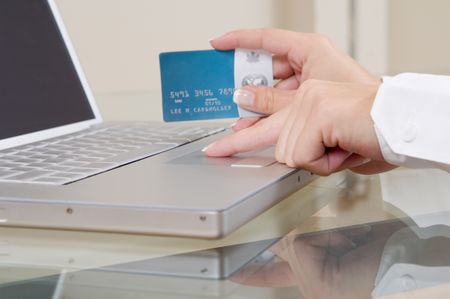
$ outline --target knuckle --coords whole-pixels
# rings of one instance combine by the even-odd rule
[[[293,166],[291,167],[301,168],[305,168],[307,166],[307,162],[303,159],[301,158],[297,155],[295,156],[291,159],[292,161]]]
[[[328,46],[332,44],[330,38],[322,34],[316,33],[315,32],[312,36],[312,38],[314,42],[317,46]]]
[[[261,30],[261,34],[264,36],[270,36],[274,34],[275,33],[275,29],[269,27],[265,27],[260,29]]]
[[[285,162],[287,166],[292,168],[296,168],[296,166],[294,162],[291,157],[287,157]]]
[[[259,106],[258,108],[264,113],[272,113],[274,109],[274,90],[270,88],[263,88],[262,91],[261,101],[259,102]]]

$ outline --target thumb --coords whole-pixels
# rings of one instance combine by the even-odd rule
[[[296,94],[296,90],[286,90],[268,87],[263,87],[245,86],[244,88],[236,90],[233,97],[234,102],[241,107],[248,110],[264,114],[270,115],[280,110],[290,104],[294,98]]]

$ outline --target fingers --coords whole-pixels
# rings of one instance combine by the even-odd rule
[[[287,115],[288,110],[284,109],[261,121],[250,127],[227,136],[204,149],[206,155],[213,157],[224,157],[231,156],[238,153],[251,151],[270,146],[275,144],[284,121],[284,119]]]
[[[379,145],[373,131],[373,123],[370,117],[370,111],[373,101],[373,92],[376,88],[371,85],[358,85],[347,83],[340,83],[312,80],[308,80],[302,84],[280,135],[276,150],[276,156],[278,161],[291,167],[304,168],[320,175],[327,175],[346,168],[354,168],[361,167],[373,159],[377,161]]]
[[[241,107],[259,112],[268,114],[273,113],[270,117],[258,121],[252,120],[238,122],[239,126],[235,129],[236,133],[224,138],[205,149],[207,155],[216,157],[231,156],[237,153],[251,151],[276,144],[276,159],[290,167],[303,168],[320,175],[327,175],[346,168],[353,168],[361,171],[370,164],[370,160],[379,160],[379,153],[373,149],[379,149],[379,145],[373,130],[373,122],[370,117],[370,107],[372,107],[374,86],[312,80],[308,80],[303,83],[298,91],[267,88],[248,87],[238,90],[235,94],[235,99]],[[378,167],[391,167],[384,164]]]
[[[289,156],[288,152],[291,150],[294,150],[291,138],[296,138],[295,135],[303,130],[303,127],[310,108],[305,106],[309,106],[307,102],[303,101],[303,89],[301,89],[297,92],[295,100],[292,105],[290,111],[289,115],[281,132],[276,148],[276,158],[279,162],[283,163],[287,163],[287,159]]]
[[[319,175],[328,175],[342,169],[346,164],[346,160],[349,163],[357,163],[361,164],[362,162],[358,160],[358,156],[352,156],[352,153],[338,147],[338,144],[328,145],[324,142],[322,131],[322,125],[313,121],[311,116],[307,118],[302,114],[298,114],[295,119],[290,128],[284,128],[283,131],[289,131],[283,145],[281,138],[277,146],[276,152],[278,161],[282,162],[291,167],[298,168],[304,168]]]
[[[229,50],[237,48],[254,49],[263,49],[273,54],[282,56],[287,55],[296,43],[298,39],[299,35],[298,33],[276,29],[246,29],[242,30],[238,30],[230,32],[220,37],[216,38],[211,41],[211,45],[218,50]]]
[[[273,72],[274,78],[279,79],[285,79],[290,77],[294,74],[294,70],[291,65],[286,56],[282,56],[274,55],[272,61],[273,59]]]
[[[278,82],[275,86],[275,88],[279,89],[288,90],[295,90],[299,88],[300,87],[300,83],[296,76],[291,76],[291,77],[284,79]]]
[[[240,118],[232,127],[233,131],[236,132],[237,132],[252,126],[258,122],[261,118]]]
[[[294,97],[295,97],[296,91],[290,90],[277,89],[268,87],[259,87],[247,86],[243,88],[237,90],[234,94],[233,101],[241,107],[248,110],[268,115],[272,114],[282,109],[291,103]]]

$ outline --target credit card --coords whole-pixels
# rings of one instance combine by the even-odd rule
[[[230,51],[204,50],[198,51],[169,52],[160,53],[160,65],[164,121],[168,122],[246,117],[261,117],[262,115],[238,107],[233,101],[233,94],[235,90],[245,85],[264,86],[273,86],[272,55],[266,51],[258,50],[237,49]]]

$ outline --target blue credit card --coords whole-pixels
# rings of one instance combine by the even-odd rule
[[[254,113],[243,110],[233,102],[233,96],[234,90],[248,84],[257,85],[271,85],[273,80],[271,55],[262,51],[254,51],[237,49],[232,51],[205,50],[201,51],[168,52],[160,54],[160,63],[163,109],[164,120],[168,122],[242,117],[261,116]]]

